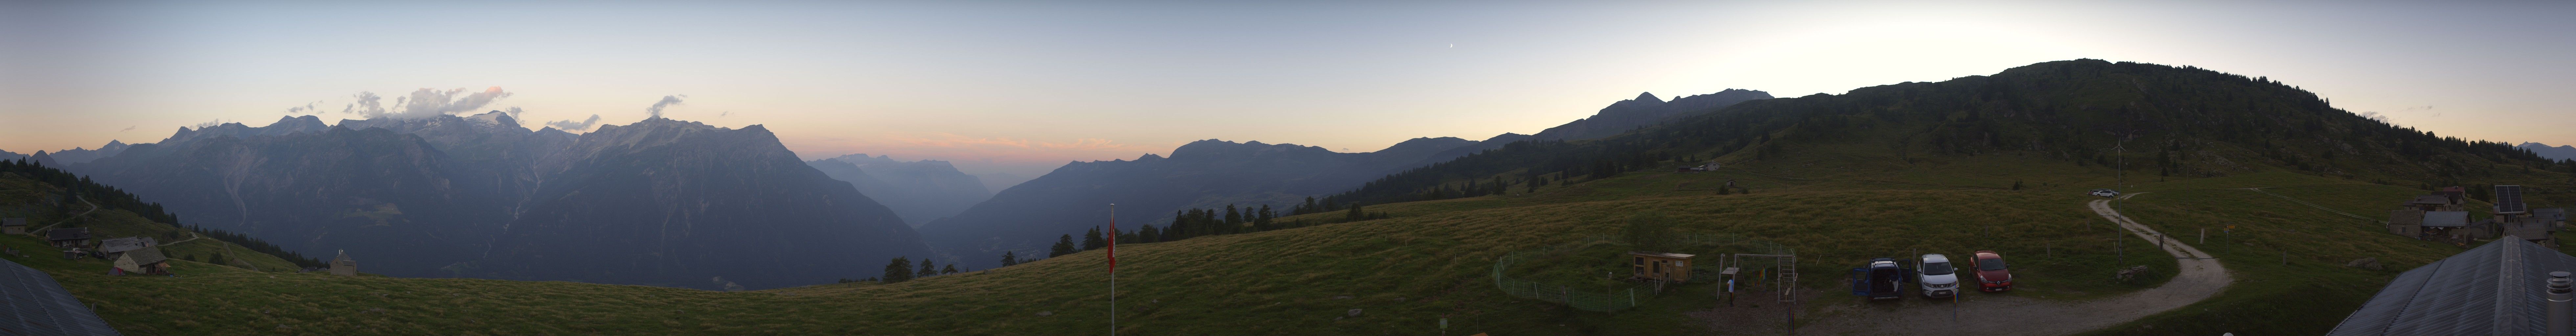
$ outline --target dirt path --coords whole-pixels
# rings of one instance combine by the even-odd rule
[[[2178,259],[2180,273],[2161,286],[2105,299],[2086,301],[2059,301],[1968,293],[1955,302],[1910,297],[1896,307],[1838,305],[1828,309],[1821,317],[1802,322],[1797,335],[2068,335],[2105,328],[2181,307],[2214,296],[2233,281],[2218,260],[2176,239],[2165,241],[2163,249]],[[2092,211],[2152,243],[2162,236],[2159,232],[2130,220],[2113,209],[2110,200],[2094,200],[2089,205]],[[1819,300],[1842,300],[1850,297],[1824,293]]]
[[[75,195],[74,198],[93,208],[80,214],[69,217],[61,221],[42,227],[29,230],[27,234],[31,236],[41,237],[45,237],[45,230],[69,222],[69,221],[95,212],[101,208],[85,200],[85,198]]]

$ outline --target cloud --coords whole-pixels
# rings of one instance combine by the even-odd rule
[[[728,116],[730,115],[730,111],[724,111],[719,113],[718,117],[723,117]]]
[[[651,118],[661,118],[662,112],[667,106],[681,104],[686,95],[671,95],[663,97],[646,110],[649,114]]]
[[[302,106],[291,107],[285,110],[286,115],[287,114],[314,113],[320,110],[315,106],[321,103],[321,101],[316,101]]]
[[[207,122],[203,122],[195,124],[195,128],[202,129],[217,126],[226,123],[224,119],[215,119]]]
[[[414,91],[405,97],[398,97],[396,104],[399,110],[361,115],[368,118],[387,117],[406,119],[424,118],[478,110],[494,101],[513,95],[496,86],[477,92],[469,92],[463,88],[444,90],[421,88]]]
[[[371,92],[363,91],[352,96],[356,101],[347,105],[341,113],[355,113],[364,116],[373,116],[385,114],[385,110],[381,105],[381,97]]]
[[[120,131],[120,132],[133,130],[137,128],[137,126],[130,126],[121,130]]]
[[[598,114],[593,114],[585,120],[577,122],[570,120],[555,121],[546,123],[548,126],[567,131],[582,132],[588,131],[600,122],[602,118]]]
[[[514,106],[502,110],[506,115],[511,117],[514,119],[518,118],[524,111],[522,108]]]

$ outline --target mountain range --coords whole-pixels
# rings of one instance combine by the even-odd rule
[[[900,256],[928,256],[928,248],[891,210],[801,162],[762,126],[732,129],[658,118],[577,135],[551,128],[530,131],[504,112],[495,111],[476,115],[344,120],[332,127],[311,116],[285,118],[262,128],[233,123],[178,131],[160,143],[139,144],[95,161],[67,164],[68,169],[161,203],[191,224],[249,234],[306,255],[331,255],[340,249],[367,261],[368,272],[398,276],[457,276],[531,280],[561,280],[719,289],[784,287],[867,276],[865,267],[819,268],[810,265],[865,265]]]
[[[1201,139],[1176,148],[1168,158],[1149,154],[1136,159],[1071,163],[1037,178],[1002,191],[958,215],[922,225],[922,233],[932,246],[968,265],[995,266],[995,257],[1008,250],[1024,256],[1040,253],[1062,235],[1080,232],[1106,223],[1113,202],[1130,224],[1169,223],[1177,210],[1235,205],[1285,207],[1300,204],[1308,197],[1350,190],[1374,179],[1527,140],[1582,140],[1614,135],[1699,112],[1705,112],[1746,101],[1773,98],[1762,91],[1731,89],[1715,93],[1664,101],[1649,93],[1611,104],[1594,115],[1530,135],[1506,133],[1480,141],[1449,137],[1411,139],[1380,150],[1366,153],[1338,153],[1320,147]]]
[[[865,154],[852,154],[834,158],[806,162],[833,179],[847,182],[891,209],[907,223],[916,227],[931,220],[956,215],[971,206],[992,197],[992,193],[987,185],[976,176],[962,173],[947,161],[932,160],[898,161],[886,156],[869,156]]]
[[[2517,146],[2517,147],[2528,150],[2542,157],[2557,160],[2576,160],[2576,146],[2566,145],[2551,147],[2545,144],[2533,142],[2527,142]]]

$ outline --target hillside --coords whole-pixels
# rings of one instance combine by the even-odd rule
[[[1307,196],[1341,191],[1446,150],[1477,143],[1468,139],[1445,138],[1416,138],[1377,151],[1362,153],[1341,153],[1314,146],[1214,140],[1197,141],[1175,148],[1170,157],[1148,154],[1135,159],[1070,163],[1036,179],[1011,187],[953,217],[933,221],[920,227],[924,239],[951,259],[941,261],[979,268],[998,266],[1001,254],[1039,255],[1062,234],[1082,232],[1102,223],[1085,219],[1107,219],[1110,204],[1115,203],[1129,223],[1167,225],[1174,212],[1185,209],[1264,204],[1294,204]]]
[[[2226,176],[2279,167],[2321,176],[2412,187],[2513,184],[2535,171],[2576,172],[2576,162],[2546,159],[2507,144],[2439,136],[2366,118],[2333,107],[2314,94],[2275,81],[2196,68],[2094,60],[2045,62],[2009,69],[1991,76],[1972,76],[1931,83],[1905,83],[1855,89],[1846,94],[1749,101],[1712,112],[1686,116],[1666,124],[1592,141],[1529,141],[1380,179],[1354,191],[1327,198],[1331,204],[1371,204],[1454,197],[1457,183],[1503,176],[1516,183],[1544,178],[1557,182],[1610,172],[1668,169],[1683,162],[1721,161],[1735,163],[1799,156],[1817,146],[1863,146],[1893,159],[1870,169],[1901,169],[1944,158],[2004,155],[2044,158],[2060,165],[2099,166],[2125,163],[2136,176]],[[2546,195],[2557,202],[2576,202],[2576,192]],[[2559,187],[2576,181],[2561,181],[2543,181]]]
[[[103,276],[109,267],[107,261],[96,259],[67,260],[36,233],[39,228],[89,228],[94,239],[133,237],[150,237],[162,243],[160,247],[167,256],[211,267],[278,272],[291,272],[307,266],[322,266],[320,260],[281,251],[267,242],[233,237],[229,232],[175,226],[168,223],[173,216],[159,210],[158,204],[144,202],[121,190],[87,182],[55,169],[12,162],[0,163],[0,217],[25,218],[30,225],[31,235],[0,235],[0,244],[22,251],[26,257],[10,256],[10,261],[53,271],[60,278],[70,271],[88,272]]]

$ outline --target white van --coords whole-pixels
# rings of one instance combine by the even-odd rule
[[[1918,274],[1922,293],[1927,297],[1938,298],[1956,295],[1959,282],[1955,273],[1956,269],[1943,254],[1926,254],[1921,256]]]

